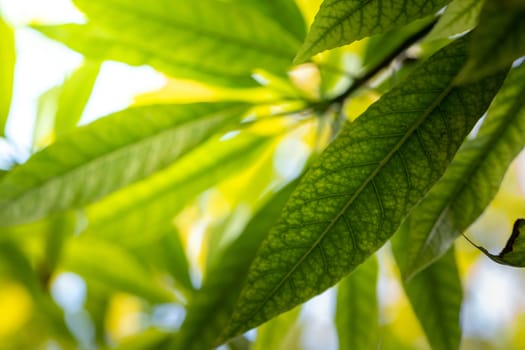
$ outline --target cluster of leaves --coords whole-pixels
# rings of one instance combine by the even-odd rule
[[[86,24],[36,25],[34,29],[85,55],[87,61],[60,86],[51,90],[41,99],[34,154],[28,161],[9,170],[0,181],[0,255],[3,278],[17,280],[27,288],[40,311],[35,317],[50,320],[41,339],[53,338],[66,348],[79,341],[83,346],[108,345],[104,325],[110,297],[117,291],[133,294],[149,305],[172,303],[183,305],[187,317],[178,331],[147,328],[130,341],[118,344],[124,348],[206,349],[230,341],[230,346],[245,346],[241,334],[259,325],[255,349],[277,349],[286,343],[283,335],[298,317],[298,309],[276,318],[338,283],[336,320],[341,349],[367,349],[377,343],[377,262],[372,255],[390,239],[406,292],[433,349],[457,349],[461,338],[459,319],[462,291],[452,243],[479,217],[496,193],[510,163],[525,146],[525,67],[516,60],[525,54],[525,2],[521,0],[380,0],[316,1],[160,0],[144,2],[129,0],[73,0],[87,18]],[[150,66],[169,76],[197,81],[219,92],[216,101],[184,104],[172,101],[131,107],[76,128],[101,65],[105,59]],[[211,188],[226,189],[233,207],[247,203],[249,215],[236,209],[210,229],[200,287],[191,276],[184,238],[189,227],[173,220]],[[82,307],[96,322],[95,338],[88,340],[71,331],[72,327],[47,292],[55,276],[64,271],[75,272],[88,283],[88,299]],[[14,60],[12,30],[0,21],[0,121],[2,130],[7,118]],[[308,140],[308,161],[280,173],[274,159],[283,147],[299,147],[288,140]],[[522,219],[517,221],[508,244],[494,261],[523,267]],[[12,341],[21,346],[35,337],[33,333]],[[287,150],[286,156],[296,161],[298,149]],[[481,128],[475,134],[470,131],[482,120]]]

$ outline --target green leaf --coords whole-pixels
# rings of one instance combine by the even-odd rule
[[[68,77],[60,88],[60,94],[55,119],[55,125],[54,129],[56,134],[59,135],[69,131],[77,125],[81,118],[86,105],[91,95],[95,83],[99,73],[101,64],[97,61],[87,60]]]
[[[90,283],[98,283],[112,290],[117,290],[127,292],[154,302],[172,302],[175,298],[174,294],[162,286],[160,282],[146,269],[141,261],[135,256],[125,249],[115,244],[82,236],[69,240],[64,249],[64,256],[61,262],[61,268],[77,273]]]
[[[485,209],[497,192],[508,167],[525,145],[525,107],[523,103],[525,96],[525,64],[511,70],[505,82],[488,111],[487,117],[475,138],[465,142],[442,178],[413,211],[403,224],[408,232],[410,241],[405,252],[407,263],[404,277],[409,278],[426,267],[447,251],[455,239],[470,226]]]
[[[125,244],[140,244],[165,233],[167,228],[171,227],[171,219],[193,199],[199,194],[217,183],[229,175],[238,171],[251,163],[261,150],[268,146],[273,138],[257,136],[250,134],[244,134],[225,141],[213,139],[168,168],[154,175],[147,179],[115,193],[103,200],[87,208],[87,213],[89,224],[86,234],[92,234]]]
[[[39,96],[37,104],[37,110],[34,129],[33,128],[32,146],[33,150],[38,150],[50,144],[53,140],[52,136],[54,127],[56,114],[60,92],[60,86],[54,86],[43,93]]]
[[[347,277],[340,282],[338,286],[336,317],[335,321],[337,327],[340,350],[367,350],[377,348],[379,339],[378,335],[379,331],[379,325],[378,302],[376,292],[378,277],[378,263],[376,257],[372,256],[365,263],[361,265]]]
[[[403,280],[403,285],[414,311],[420,322],[426,334],[428,340],[433,350],[442,350],[459,349],[461,337],[460,314],[462,299],[462,290],[460,277],[456,263],[454,249],[450,249],[446,254],[426,269],[408,281]],[[401,239],[394,240],[393,252],[400,269],[403,270],[405,263],[406,249],[411,243],[407,234],[400,231]]]
[[[85,205],[113,191],[145,177],[165,167],[182,155],[195,147],[220,129],[239,120],[248,106],[241,104],[195,104],[191,105],[162,105],[131,108],[114,114],[79,129],[63,137],[49,147],[36,154],[26,163],[18,167],[5,176],[0,183],[0,227],[23,223],[41,218],[51,213]]]
[[[290,65],[300,42],[280,25],[253,8],[234,2],[210,0],[189,1],[185,0],[159,1],[145,3],[132,0],[93,1],[87,0],[76,0],[75,4],[86,13],[91,22],[85,25],[69,25],[42,27],[35,27],[45,34],[88,56],[99,59],[112,59],[135,65],[147,64],[159,70],[175,77],[195,79],[214,83],[238,86],[256,84],[251,75],[255,67],[277,73],[284,73]]]
[[[252,6],[265,15],[274,21],[278,22],[283,29],[291,33],[298,41],[302,42],[306,34],[306,25],[303,17],[295,1],[293,0],[267,0],[263,1],[257,0],[231,0],[238,4],[242,4]]]
[[[14,30],[0,17],[0,136],[4,136],[5,127],[10,109],[13,87],[15,63],[16,59],[15,42]]]
[[[252,266],[244,289],[239,299],[231,326],[226,335],[231,336],[256,326],[327,289],[350,272],[384,244],[397,229],[403,218],[441,176],[465,137],[488,106],[503,80],[502,74],[468,86],[458,87],[452,83],[466,59],[466,39],[461,39],[435,54],[408,77],[405,83],[399,85],[386,94],[353,123],[348,125],[324,152],[317,163],[307,173],[287,204],[280,219],[261,246]]]
[[[454,35],[460,34],[472,29],[477,25],[479,16],[484,2],[483,0],[454,0],[448,5],[446,10],[434,28],[427,36],[426,40],[446,39]]]
[[[314,54],[350,43],[368,36],[383,33],[409,23],[414,20],[425,17],[434,13],[446,4],[447,0],[365,0],[324,0],[303,45],[295,59],[296,64],[307,61]]]
[[[202,287],[188,304],[187,315],[176,340],[176,349],[197,350],[211,348],[229,320],[242,285],[254,256],[262,240],[268,232],[271,226],[275,222],[291,192],[295,187],[296,181],[283,189],[276,196],[260,209],[258,213],[254,216],[237,239],[217,257],[214,263],[210,263],[210,267],[205,276]]]
[[[499,255],[494,255],[489,252],[484,248],[473,244],[494,261],[501,264],[516,267],[525,267],[525,241],[521,235],[522,231],[525,231],[525,219],[518,219],[514,224],[511,236],[510,237],[505,246]]]
[[[257,329],[257,336],[254,344],[253,345],[253,350],[293,350],[291,349],[300,350],[300,329],[297,324],[301,309],[300,307],[296,307],[296,308],[273,319]]]
[[[487,0],[480,15],[479,24],[477,28],[473,33],[469,54],[470,53],[468,62],[458,80],[465,82],[473,81],[504,69],[516,59],[525,54],[525,7],[517,7],[515,8],[497,0]]]

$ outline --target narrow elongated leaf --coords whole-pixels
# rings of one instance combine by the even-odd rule
[[[10,109],[13,87],[14,73],[16,56],[15,47],[15,39],[13,30],[0,16],[0,136],[4,136],[4,131]]]
[[[353,123],[346,127],[305,176],[285,207],[281,218],[264,241],[250,270],[245,287],[239,299],[231,326],[226,335],[231,336],[256,326],[325,290],[346,275],[384,244],[397,229],[403,218],[441,176],[464,138],[488,106],[503,80],[503,74],[463,87],[457,87],[452,83],[466,59],[465,37],[435,54],[405,81],[386,94]]]
[[[88,281],[88,283],[95,282],[103,285],[107,287],[126,292],[142,297],[153,302],[169,302],[175,299],[174,295],[169,291],[161,286],[159,283],[136,257],[125,249],[111,243],[84,237],[81,237],[70,240],[65,248],[64,257],[61,263],[61,267],[67,270],[77,273]]]
[[[38,27],[44,34],[61,41],[72,48],[93,58],[118,60],[134,65],[148,64],[159,70],[176,77],[194,79],[229,85],[252,85],[256,82],[250,78],[255,67],[282,74],[290,65],[300,42],[291,34],[274,21],[255,9],[236,2],[209,0],[190,1],[182,0],[143,2],[131,0],[94,1],[86,0],[76,0],[75,4],[86,13],[92,23],[79,26],[74,25],[51,27]]]
[[[300,350],[300,339],[299,328],[297,324],[301,309],[300,307],[296,307],[296,308],[273,319],[257,329],[257,335],[255,343],[253,345],[253,350],[266,350],[270,349],[275,350]]]
[[[437,350],[459,349],[461,337],[460,314],[462,299],[462,291],[461,282],[455,258],[454,250],[452,247],[447,253],[434,263],[409,281],[403,280],[403,285],[414,311],[420,322],[425,332],[432,349]],[[402,272],[405,265],[405,249],[412,243],[404,232],[400,232],[400,239],[396,239],[393,249],[394,255]]]
[[[27,163],[18,167],[3,178],[0,184],[0,227],[27,222],[41,218],[50,213],[84,205],[128,184],[145,177],[166,166],[213,134],[220,128],[239,120],[247,106],[240,104],[195,104],[193,105],[169,105],[147,106],[128,109],[97,121],[65,136],[49,147],[33,156]]]
[[[523,103],[525,96],[525,64],[512,70],[490,108],[486,119],[475,139],[469,140],[463,145],[443,177],[420,203],[403,224],[408,232],[410,242],[405,251],[407,262],[404,278],[409,278],[426,267],[447,251],[458,236],[470,226],[484,210],[496,194],[508,167],[525,145],[525,107]]]
[[[54,127],[56,114],[60,92],[60,86],[54,86],[39,96],[37,104],[37,111],[33,131],[32,144],[33,150],[37,150],[49,145],[53,140],[52,136]]]
[[[481,13],[478,28],[474,31],[470,49],[469,61],[460,77],[461,81],[472,81],[494,73],[504,68],[512,63],[516,59],[525,54],[525,7],[514,7],[500,0],[487,0],[484,5]]]
[[[454,35],[460,34],[474,28],[478,22],[478,18],[484,2],[483,0],[454,0],[448,5],[446,10],[436,25],[426,38],[429,40],[444,39]]]
[[[353,272],[339,283],[337,295],[336,324],[338,334],[340,350],[367,350],[377,348],[378,344],[379,324],[378,303],[376,290],[378,277],[378,263],[376,257],[372,256],[365,263],[361,265]]]
[[[261,242],[278,216],[296,183],[294,182],[283,189],[254,216],[238,239],[234,242],[220,254],[207,272],[201,289],[189,303],[187,316],[176,341],[175,349],[199,350],[211,348],[214,342],[228,322],[237,298],[240,292],[242,283],[248,271],[251,262]]]
[[[69,131],[77,125],[81,118],[92,91],[100,70],[100,62],[96,61],[87,60],[68,77],[60,88],[60,92],[55,119],[55,125],[54,129],[56,134],[59,135]]]
[[[148,237],[157,237],[165,232],[171,225],[171,219],[187,204],[199,194],[217,183],[229,175],[238,171],[252,162],[259,152],[271,142],[271,137],[259,137],[252,135],[242,135],[223,142],[212,140],[163,171],[156,174],[147,179],[127,188],[117,192],[100,202],[94,204],[87,208],[87,214],[90,225],[86,234],[95,234],[110,240],[122,242],[126,244],[137,244],[148,240]]]
[[[516,267],[525,267],[525,240],[521,232],[525,232],[525,219],[518,219],[515,223],[510,237],[502,251],[498,255],[494,255],[489,252],[484,248],[476,245],[477,249],[478,248],[490,258],[496,262],[505,265]]]
[[[414,20],[433,14],[447,3],[447,0],[369,0],[365,1],[359,0],[324,0],[303,45],[296,57],[295,61],[299,63],[303,62],[313,55],[320,52],[347,44],[365,37],[386,32],[397,27],[407,24]]]

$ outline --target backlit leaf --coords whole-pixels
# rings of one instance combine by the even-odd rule
[[[509,165],[525,145],[525,107],[523,103],[525,96],[525,64],[510,71],[509,75],[488,111],[488,115],[475,138],[465,142],[442,178],[412,212],[403,224],[408,232],[410,243],[404,252],[407,263],[404,278],[409,278],[414,274],[423,269],[447,251],[455,239],[470,226],[485,209],[497,192]]]
[[[308,58],[317,53],[347,44],[365,37],[383,33],[409,23],[414,20],[425,17],[434,13],[446,4],[448,0],[369,0],[365,1],[359,0],[325,0],[322,4],[320,9],[302,47],[294,60],[298,63],[305,62]]]
[[[350,272],[384,244],[396,230],[409,211],[441,176],[461,143],[488,106],[504,78],[502,74],[460,88],[452,83],[466,60],[466,37],[439,51],[410,75],[405,82],[392,89],[355,121],[346,127],[306,174],[284,209],[282,216],[263,243],[251,268],[236,308],[231,326],[225,335],[232,336],[254,327],[325,290]]]
[[[4,130],[7,120],[10,108],[13,88],[14,73],[16,56],[15,49],[15,38],[13,29],[0,17],[0,136],[4,136]]]
[[[348,276],[339,283],[337,295],[336,323],[339,341],[339,350],[367,350],[377,348],[379,340],[379,325],[378,302],[376,292],[378,277],[378,263],[376,257],[372,256]]]
[[[239,86],[244,85],[254,85],[255,81],[250,77],[254,69],[258,68],[281,74],[290,66],[294,55],[300,44],[299,40],[277,23],[252,7],[234,2],[211,0],[188,1],[184,0],[158,1],[143,2],[131,0],[114,0],[110,1],[76,0],[75,4],[88,16],[91,22],[85,25],[70,25],[37,27],[45,34],[88,56],[99,59],[112,59],[135,65],[148,64],[159,70],[175,77],[194,79],[215,83]]]
[[[453,249],[449,249],[447,253],[423,271],[408,281],[403,280],[403,285],[414,311],[420,322],[425,332],[432,349],[437,350],[459,349],[461,337],[460,314],[462,299],[462,287]],[[393,251],[399,266],[402,271],[406,254],[405,250],[411,243],[404,234],[403,239],[396,240]]]
[[[277,317],[266,323],[257,329],[257,336],[253,346],[253,350],[266,350],[270,349],[275,350],[300,350],[300,328],[297,323],[301,310],[300,306],[296,308]]]
[[[18,167],[4,177],[0,183],[0,226],[7,226],[27,222],[41,218],[50,213],[84,205],[137,180],[141,179],[166,166],[225,126],[239,120],[246,108],[243,104],[195,104],[193,105],[162,105],[131,108],[104,118],[64,136],[55,143],[35,155],[26,163]]]

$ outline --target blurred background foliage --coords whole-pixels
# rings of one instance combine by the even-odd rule
[[[275,118],[279,113],[300,110],[303,106],[293,98],[299,96],[314,100],[335,96],[349,85],[357,74],[385,48],[368,39],[316,56],[316,64],[301,65],[291,72],[289,80],[264,71],[258,72],[257,79],[263,86],[221,87],[165,76],[147,67],[135,67],[83,57],[30,29],[27,25],[83,21],[82,15],[67,0],[2,0],[0,29],[0,123],[7,122],[5,135],[0,142],[0,164],[3,172],[25,161],[28,157],[76,127],[130,105],[173,104],[204,101],[239,100],[261,104],[241,127],[208,139],[200,149],[192,152],[165,170],[165,177],[183,173],[210,154],[226,163],[209,164],[204,174],[194,173],[192,179],[180,179],[187,193],[177,205],[178,211],[169,224],[139,236],[121,236],[116,225],[107,235],[87,226],[88,219],[109,212],[113,206],[139,196],[146,196],[154,189],[165,190],[162,175],[145,179],[111,199],[103,199],[88,206],[85,211],[73,211],[55,215],[30,223],[0,229],[0,349],[160,348],[165,334],[178,331],[186,315],[185,305],[215,260],[236,238],[253,215],[273,193],[297,177],[305,166],[322,150],[338,130],[332,115],[296,114],[291,117]],[[462,349],[520,349],[525,343],[525,274],[522,270],[496,265],[460,237],[455,246],[464,293],[461,316],[463,331]],[[222,347],[234,349],[265,349],[336,349],[338,344],[335,287],[318,297]],[[429,345],[399,282],[399,274],[387,245],[376,254],[380,267],[376,294],[379,301],[378,341],[381,349],[428,349]],[[467,235],[490,251],[496,252],[504,245],[515,219],[525,214],[525,157],[523,153],[511,166],[497,195],[483,215],[469,228]],[[388,68],[375,84],[363,90],[345,105],[347,119],[354,120],[386,90],[410,71],[412,62],[426,57],[443,43],[434,41],[413,47],[407,57]],[[297,0],[305,17],[310,23],[321,1]],[[140,218],[131,225],[140,225],[142,207],[137,207],[131,215]],[[292,102],[274,106],[271,101],[287,99]],[[13,78],[14,90],[12,104],[8,102]],[[15,75],[8,75],[16,62]],[[198,178],[198,186],[189,181]]]

